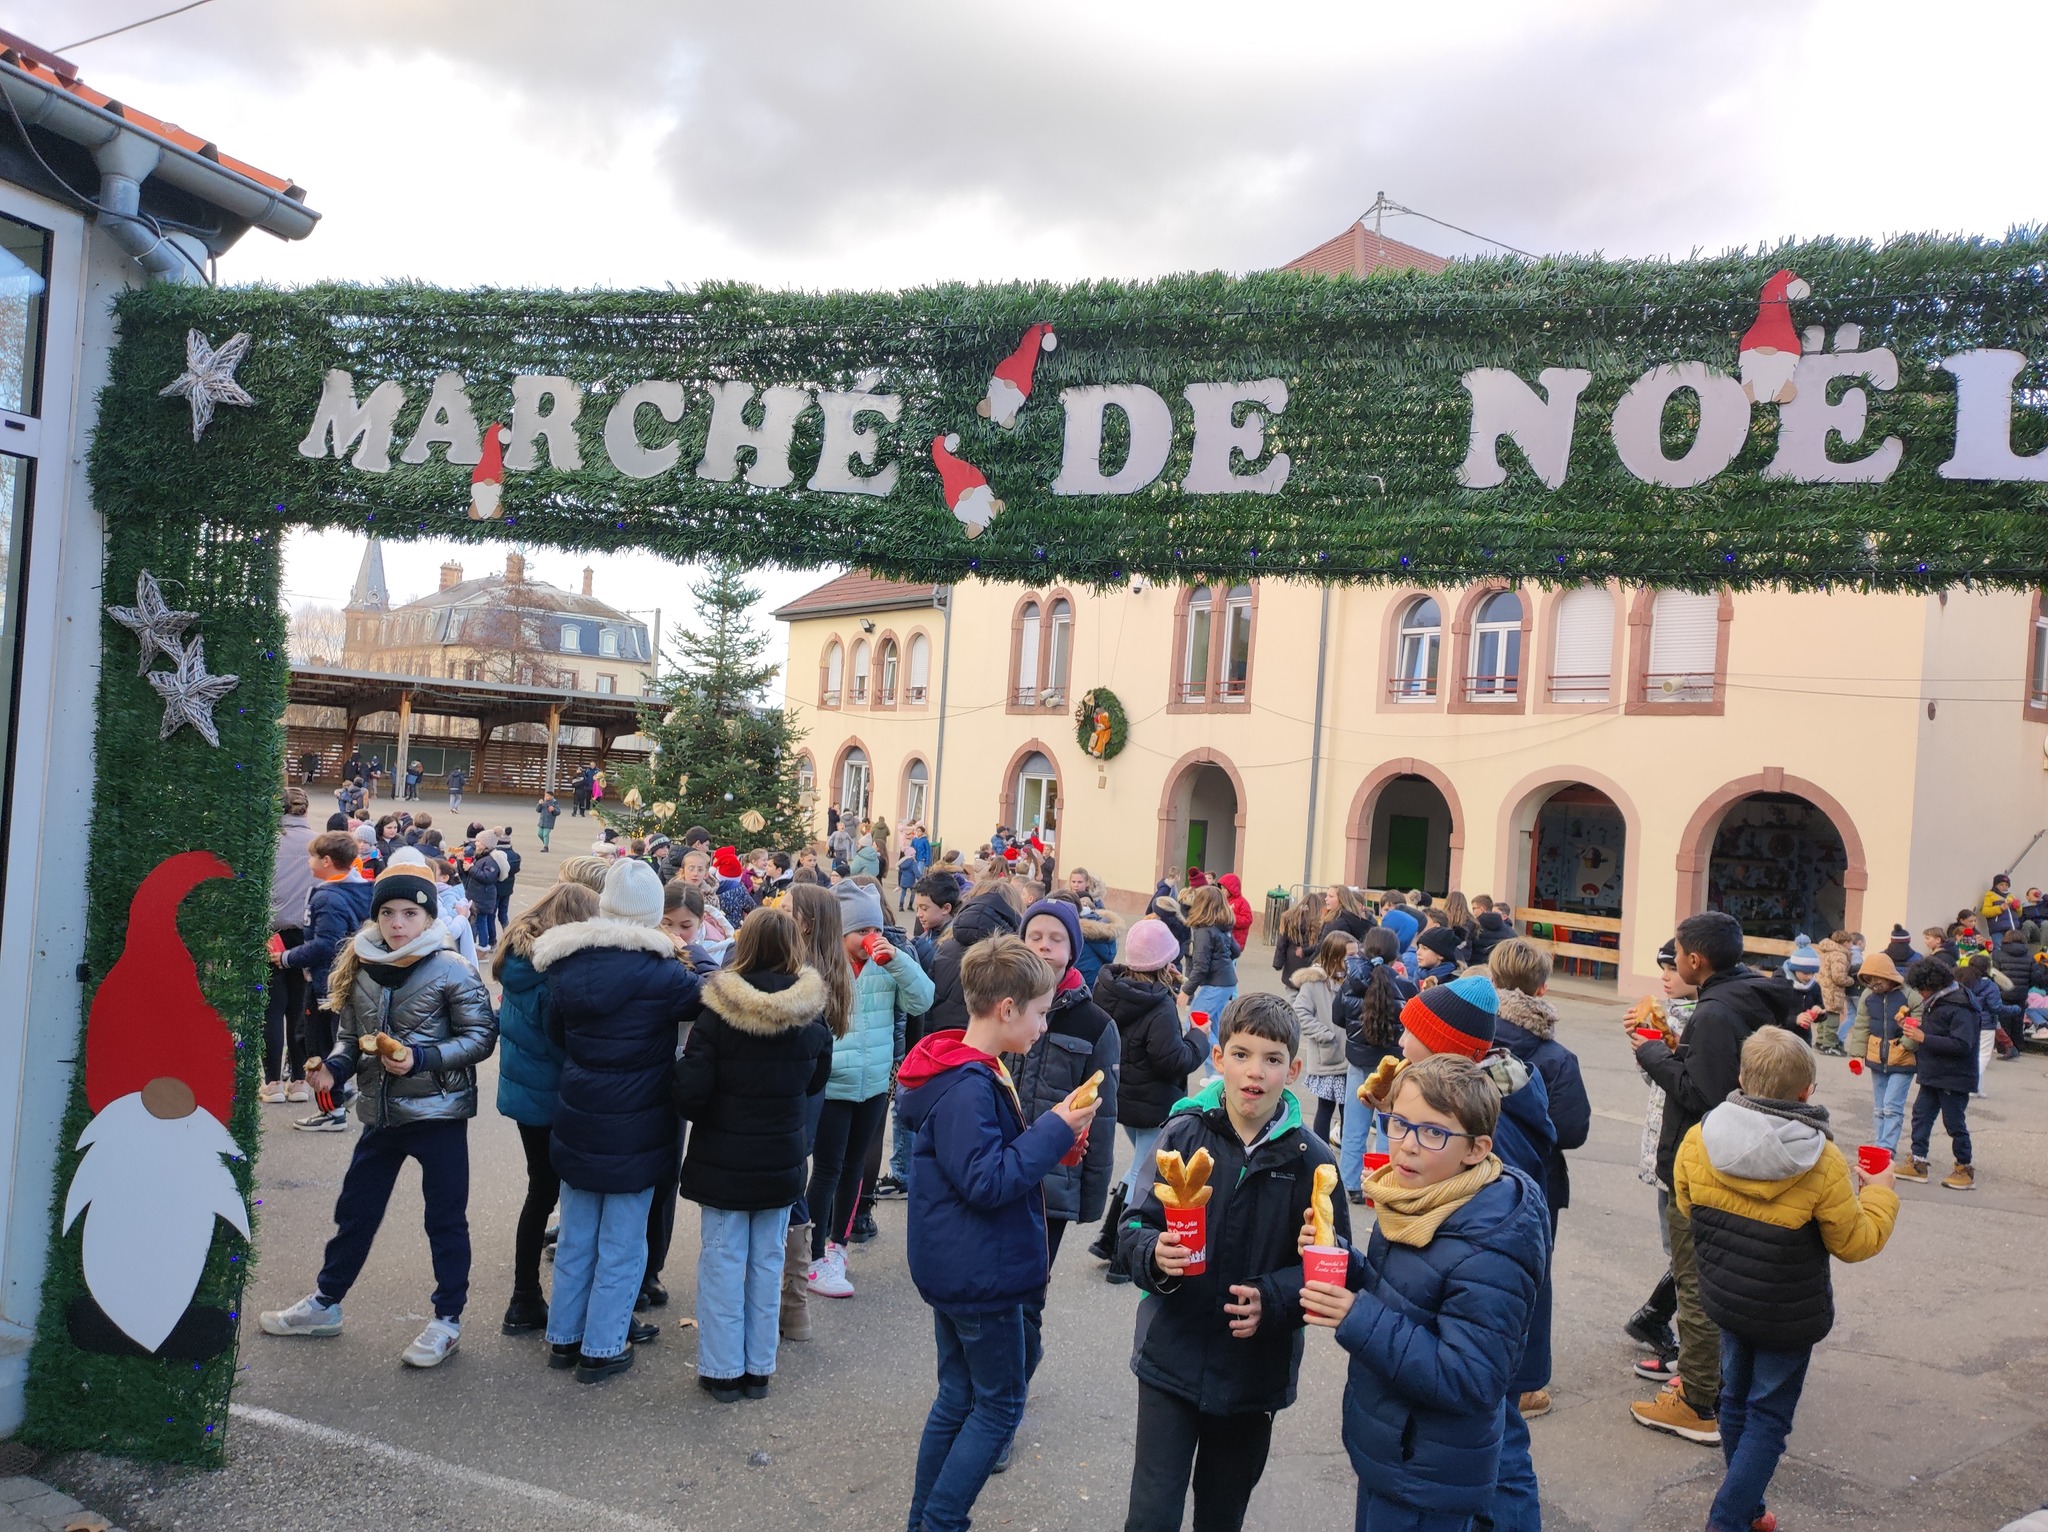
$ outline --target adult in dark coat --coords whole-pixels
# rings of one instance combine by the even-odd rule
[[[960,959],[966,950],[989,936],[1018,933],[1021,922],[1004,892],[993,887],[969,900],[958,912],[946,934],[936,944],[930,976],[935,996],[921,1023],[921,1037],[948,1030],[964,1030],[969,1019],[959,974]]]

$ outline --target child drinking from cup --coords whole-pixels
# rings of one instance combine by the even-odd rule
[[[1286,998],[1268,993],[1237,996],[1222,1012],[1212,1059],[1220,1075],[1177,1106],[1157,1138],[1154,1159],[1176,1154],[1189,1161],[1206,1149],[1213,1163],[1203,1221],[1207,1229],[1230,1228],[1230,1240],[1193,1248],[1176,1233],[1154,1182],[1122,1229],[1120,1257],[1147,1292],[1138,1312],[1132,1369],[1139,1379],[1136,1444],[1126,1532],[1169,1532],[1180,1527],[1191,1479],[1197,1527],[1238,1528],[1267,1461],[1275,1412],[1293,1403],[1303,1344],[1299,1298],[1304,1275],[1293,1237],[1309,1205],[1316,1167],[1336,1164],[1333,1151],[1304,1127],[1292,1084],[1301,1073],[1298,1019]],[[1340,1195],[1331,1213],[1337,1235],[1348,1239],[1348,1206]]]

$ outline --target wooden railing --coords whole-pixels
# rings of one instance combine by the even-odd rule
[[[1533,934],[1534,928],[1541,926],[1554,932],[1561,927],[1568,933],[1595,933],[1619,936],[1623,925],[1619,918],[1525,908],[1517,910],[1517,921],[1524,929],[1524,938],[1556,958],[1570,958],[1614,965],[1620,964],[1621,954],[1618,948],[1560,939],[1555,936],[1540,937]]]

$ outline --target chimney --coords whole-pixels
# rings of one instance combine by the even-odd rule
[[[439,589],[447,589],[462,582],[463,576],[463,569],[460,563],[449,561],[440,565],[440,582]]]
[[[508,553],[506,560],[505,577],[508,583],[522,583],[525,577],[525,561],[523,555],[517,552]]]
[[[581,594],[587,597],[593,594],[592,586],[593,582],[593,569],[586,565],[582,572],[582,581]]]

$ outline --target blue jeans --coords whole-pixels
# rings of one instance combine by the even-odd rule
[[[582,1355],[595,1359],[615,1357],[626,1351],[633,1310],[645,1274],[648,1214],[654,1188],[628,1193],[595,1193],[565,1184],[561,1186],[554,1280],[546,1337],[554,1345],[581,1343]]]
[[[497,913],[495,908],[488,910],[477,908],[472,915],[472,930],[477,945],[481,948],[495,946],[497,926]]]
[[[1123,1131],[1132,1143],[1133,1156],[1125,1181],[1127,1203],[1134,1209],[1141,1200],[1152,1177],[1152,1162],[1155,1145],[1163,1126],[1141,1128],[1125,1125]]]
[[[1207,1031],[1212,1041],[1219,1035],[1218,1027],[1223,1012],[1238,993],[1237,986],[1205,986],[1198,987],[1191,999],[1191,1011],[1205,1012],[1209,1019]],[[1215,1079],[1218,1074],[1211,1055],[1205,1054],[1201,1066],[1204,1079]]]
[[[1420,1511],[1372,1494],[1361,1481],[1356,1504],[1355,1532],[1468,1532],[1473,1518],[1462,1513]]]
[[[1363,1157],[1384,1134],[1375,1128],[1375,1114],[1365,1108],[1357,1096],[1367,1077],[1365,1071],[1347,1064],[1346,1073],[1347,1092],[1345,1099],[1338,1164],[1346,1191],[1358,1191],[1362,1183]]]
[[[1540,1532],[1542,1524],[1538,1479],[1532,1462],[1530,1430],[1518,1407],[1518,1397],[1511,1395],[1505,1402],[1503,1435],[1490,1514],[1494,1532]]]
[[[1789,1351],[1764,1351],[1725,1329],[1721,1338],[1722,1391],[1719,1399],[1718,1420],[1726,1474],[1709,1510],[1709,1532],[1746,1532],[1765,1509],[1765,1494],[1786,1445],[1809,1364],[1811,1348]]]
[[[892,1100],[891,1113],[891,1146],[889,1162],[890,1175],[902,1186],[908,1187],[914,1139],[914,1134],[903,1119],[900,1108]]]
[[[776,1371],[780,1293],[789,1208],[744,1213],[702,1206],[696,1316],[698,1323],[698,1371],[713,1379],[736,1379],[744,1375],[767,1377]]]
[[[1872,1073],[1872,1084],[1874,1101],[1872,1142],[1897,1154],[1905,1117],[1905,1108],[1914,1076],[1912,1070],[1888,1073]]]
[[[938,1389],[921,1438],[907,1526],[910,1532],[967,1532],[973,1506],[1002,1448],[1013,1436],[1023,1415],[1030,1370],[1030,1332],[1021,1304],[993,1313],[954,1316],[934,1309]]]

